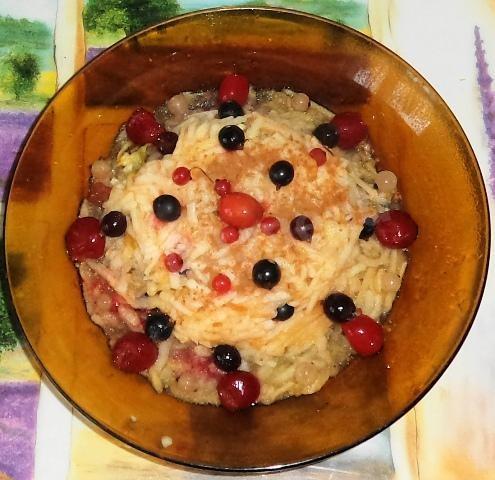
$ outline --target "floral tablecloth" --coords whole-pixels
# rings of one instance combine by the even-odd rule
[[[416,67],[436,88],[456,114],[471,141],[482,169],[492,205],[495,192],[495,89],[490,74],[495,75],[495,0],[489,0],[229,0],[0,0],[0,187],[2,191],[20,144],[37,114],[55,91],[86,61],[120,38],[145,26],[184,12],[221,5],[267,5],[299,9],[327,17],[356,28],[387,45]],[[361,479],[486,480],[495,478],[495,409],[491,406],[495,391],[495,331],[491,324],[495,313],[494,279],[491,269],[479,314],[463,348],[438,384],[411,412],[386,431],[358,447],[321,463],[299,470],[270,475],[274,479]],[[64,401],[28,358],[10,324],[3,299],[0,295],[0,480],[117,479],[198,479],[216,476],[162,465],[124,449],[84,420]]]

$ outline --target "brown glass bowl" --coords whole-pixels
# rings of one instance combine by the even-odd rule
[[[159,458],[186,465],[225,470],[267,470],[303,464],[340,452],[376,434],[411,408],[441,375],[459,348],[473,320],[484,285],[489,249],[489,225],[486,195],[476,158],[459,124],[441,98],[415,70],[380,44],[346,27],[310,15],[272,9],[235,9],[208,11],[176,18],[120,42],[87,65],[55,96],[40,117],[21,154],[9,193],[5,227],[5,246],[11,297],[26,337],[47,373],[76,407],[100,427],[128,445]],[[411,258],[399,297],[393,306],[383,352],[373,358],[358,359],[317,393],[235,413],[209,406],[197,406],[155,393],[145,379],[113,369],[105,336],[88,318],[81,295],[77,272],[65,253],[64,234],[76,216],[88,182],[90,163],[107,153],[117,129],[136,106],[154,107],[180,91],[217,87],[224,74],[234,71],[245,74],[255,86],[277,88],[288,86],[337,111],[353,108],[361,111],[369,127],[371,140],[381,160],[381,166],[397,173],[405,207],[419,224],[420,236],[409,252]],[[171,436],[174,444],[163,450],[160,437]]]

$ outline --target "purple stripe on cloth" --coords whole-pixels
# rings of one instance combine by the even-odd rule
[[[495,92],[492,88],[493,79],[490,75],[488,68],[489,66],[486,60],[485,51],[483,47],[483,41],[480,34],[480,30],[477,25],[474,30],[475,38],[475,49],[476,63],[478,74],[478,84],[480,89],[480,93],[482,105],[484,126],[488,137],[489,157],[489,183],[492,196],[495,197]]]
[[[3,195],[4,186],[9,174],[19,149],[30,127],[37,116],[37,112],[7,111],[0,110],[0,195]]]
[[[6,382],[0,384],[0,474],[3,473],[15,480],[32,480],[34,472],[34,455],[36,432],[36,415],[39,396],[39,382]]]
[[[87,49],[86,56],[86,62],[90,61],[106,49],[107,48],[101,47],[90,47]]]

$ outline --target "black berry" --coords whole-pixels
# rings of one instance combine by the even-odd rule
[[[157,218],[163,221],[173,221],[179,218],[181,214],[181,206],[178,200],[174,196],[165,194],[158,197],[153,201],[153,210]]]
[[[213,353],[213,359],[216,366],[222,371],[229,372],[237,370],[241,364],[241,356],[239,352],[236,347],[229,345],[223,344],[215,347]]]
[[[264,259],[257,262],[254,266],[252,272],[252,277],[255,284],[260,287],[267,289],[271,289],[280,282],[281,275],[280,268],[276,262],[268,259]]]
[[[219,132],[218,136],[220,144],[227,150],[239,150],[243,148],[245,140],[245,136],[242,129],[236,125],[229,125],[223,127]]]
[[[328,295],[323,302],[323,308],[324,312],[328,318],[336,322],[342,323],[351,319],[356,310],[353,300],[348,296],[339,292]]]
[[[363,224],[363,227],[360,233],[359,238],[359,239],[367,241],[373,234],[375,228],[375,224],[373,219],[368,217],[369,218],[366,218]]]
[[[155,342],[159,342],[167,340],[171,335],[174,327],[174,323],[173,323],[168,315],[163,313],[159,311],[152,311],[148,316],[146,321],[145,332],[148,337]]]
[[[162,155],[171,154],[174,152],[178,139],[178,135],[173,132],[167,131],[159,134],[157,138],[154,143],[154,144],[158,149]]]
[[[286,186],[291,183],[294,177],[294,169],[291,163],[285,160],[281,160],[276,162],[270,167],[269,172],[269,176],[272,182],[279,188]]]
[[[314,227],[312,221],[308,217],[303,215],[299,215],[292,220],[290,224],[290,230],[294,238],[298,240],[303,241],[311,242],[312,237],[314,232]]]
[[[107,236],[112,237],[117,237],[121,236],[125,233],[127,226],[127,221],[125,215],[118,211],[111,211],[102,218],[101,225],[101,229],[103,233]]]
[[[241,106],[236,102],[232,100],[221,103],[218,110],[218,118],[234,117],[243,116],[244,112]]]
[[[288,304],[284,304],[277,308],[277,315],[272,319],[282,321],[286,320],[293,316],[295,309],[294,307]]]
[[[313,135],[320,141],[320,143],[330,148],[336,147],[339,139],[339,135],[337,129],[334,125],[327,123],[322,123],[313,131]]]

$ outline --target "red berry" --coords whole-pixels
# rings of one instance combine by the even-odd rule
[[[222,406],[230,411],[235,411],[246,408],[254,404],[258,400],[260,392],[260,384],[258,379],[252,373],[244,371],[234,371],[226,374],[221,377],[217,386],[217,390],[220,400]]]
[[[418,226],[407,212],[396,210],[391,210],[380,214],[375,223],[375,234],[380,243],[385,247],[400,249],[409,247],[416,239],[418,234]]]
[[[383,327],[371,318],[365,315],[358,315],[342,325],[342,329],[352,348],[361,356],[370,356],[379,352],[383,348],[384,338]]]
[[[327,160],[326,153],[323,149],[319,148],[313,148],[309,153],[310,156],[315,160],[318,167],[319,167],[325,164]]]
[[[181,256],[179,254],[175,253],[171,253],[167,255],[166,256],[164,262],[166,267],[168,271],[173,273],[178,272],[180,271],[183,265],[183,260]]]
[[[336,127],[338,135],[338,146],[343,149],[351,149],[357,146],[361,141],[365,139],[368,133],[368,129],[359,112],[343,112],[334,116],[330,123]]]
[[[157,121],[152,113],[140,107],[133,112],[126,125],[126,130],[128,138],[137,145],[143,145],[147,143],[153,143],[165,129],[161,126]]]
[[[112,350],[112,360],[115,367],[125,372],[132,373],[139,373],[151,367],[156,361],[158,354],[158,349],[154,342],[147,337],[144,333],[134,332],[129,332],[119,339],[114,346]]]
[[[215,190],[218,195],[223,197],[224,196],[231,192],[231,185],[229,181],[225,179],[216,179],[215,182],[215,187],[214,185]]]
[[[83,217],[75,220],[69,228],[65,236],[66,248],[71,259],[76,262],[80,262],[87,259],[98,259],[103,255],[105,246],[105,237],[100,228],[100,223],[95,217]]]
[[[225,226],[221,231],[221,239],[223,243],[229,244],[234,242],[238,240],[239,236],[239,231],[236,227],[230,226]]]
[[[184,185],[188,183],[191,179],[191,175],[190,170],[186,167],[181,166],[175,169],[172,175],[173,182],[178,185]]]
[[[271,235],[277,233],[280,229],[280,224],[279,220],[275,217],[271,216],[267,217],[265,217],[261,220],[260,225],[260,230],[266,235]]]
[[[100,207],[101,207],[104,202],[109,198],[111,191],[111,187],[106,185],[101,182],[97,182],[91,181],[89,189],[86,199],[91,203]]]
[[[229,225],[239,228],[247,228],[253,226],[261,220],[263,213],[263,209],[260,203],[254,198],[247,194],[239,192],[233,192],[221,197],[219,204],[219,215],[222,220]]]
[[[241,106],[245,104],[248,98],[249,90],[249,81],[244,75],[231,74],[224,77],[219,88],[219,103],[221,103],[232,100],[236,102]]]
[[[228,292],[231,288],[231,280],[226,275],[222,274],[218,274],[213,278],[212,282],[212,286],[215,291],[219,294],[224,294]]]

